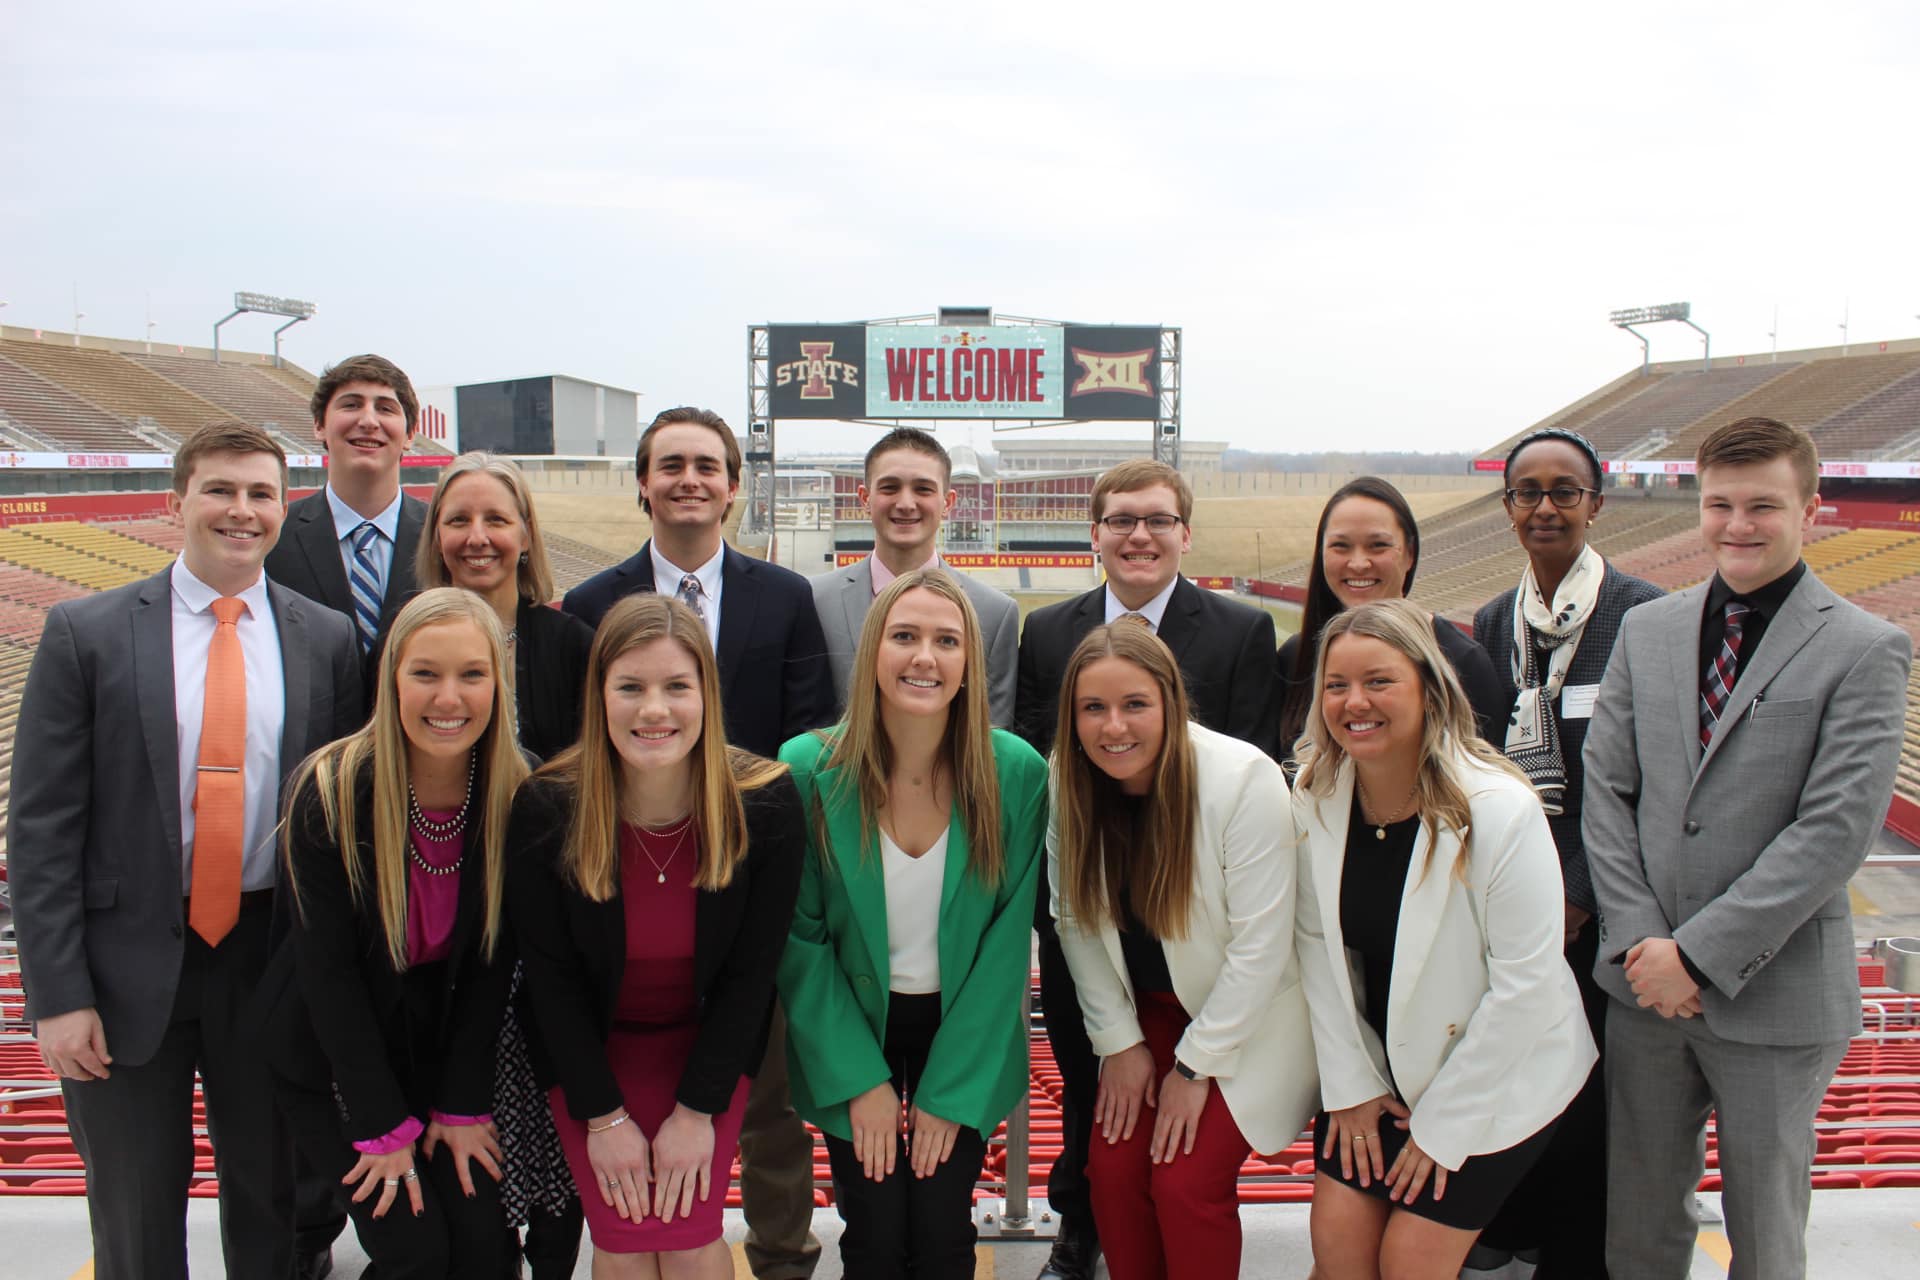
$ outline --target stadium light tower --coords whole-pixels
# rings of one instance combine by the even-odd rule
[[[220,363],[220,329],[226,323],[244,313],[252,312],[293,317],[288,322],[274,331],[274,364],[276,368],[282,364],[280,353],[280,336],[285,330],[315,314],[317,309],[312,302],[247,292],[236,292],[234,296],[234,310],[213,326],[213,341],[214,363]]]
[[[1702,335],[1704,351],[1703,371],[1711,369],[1710,334],[1690,319],[1690,303],[1680,302],[1652,306],[1617,310],[1610,313],[1610,323],[1633,334],[1643,345],[1643,376],[1650,371],[1650,342],[1636,327],[1658,322],[1676,321],[1687,325]]]

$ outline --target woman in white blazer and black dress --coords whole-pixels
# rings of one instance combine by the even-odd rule
[[[1579,1091],[1596,1057],[1573,977],[1561,953],[1562,885],[1556,849],[1538,799],[1522,775],[1474,734],[1472,712],[1423,612],[1400,600],[1360,606],[1331,621],[1323,635],[1294,801],[1302,839],[1298,939],[1325,1109],[1315,1120],[1318,1168],[1311,1220],[1316,1280],[1364,1276],[1455,1277],[1483,1226],[1544,1151],[1560,1114]]]
[[[1241,1239],[1235,1178],[1249,1151],[1281,1150],[1300,1133],[1317,1095],[1307,1007],[1294,961],[1295,851],[1286,784],[1280,768],[1257,748],[1191,723],[1179,669],[1167,647],[1144,626],[1123,620],[1088,633],[1065,670],[1052,765],[1053,807],[1048,842],[1052,910],[1101,1072],[1088,1172],[1094,1218],[1114,1280],[1231,1280],[1239,1275]]]

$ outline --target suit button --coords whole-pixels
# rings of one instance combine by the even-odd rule
[[[1458,1029],[1457,1024],[1449,1024],[1446,1033],[1450,1038],[1458,1034]]]
[[[1683,824],[1683,831],[1690,836],[1698,834],[1700,827],[1697,821],[1689,820]]]
[[[856,976],[856,984],[863,987],[871,986],[871,979],[868,975],[862,974]]]

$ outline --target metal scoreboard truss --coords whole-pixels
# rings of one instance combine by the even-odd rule
[[[774,528],[777,422],[783,419],[826,420],[883,427],[943,421],[989,422],[995,431],[1098,422],[1151,423],[1153,456],[1178,468],[1181,462],[1182,330],[1158,325],[1096,325],[1000,315],[983,306],[918,315],[832,324],[756,324],[748,329],[748,402],[744,529],[768,533]]]

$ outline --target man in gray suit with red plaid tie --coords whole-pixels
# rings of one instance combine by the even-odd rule
[[[1806,570],[1800,547],[1819,507],[1817,454],[1807,433],[1769,418],[1746,418],[1717,429],[1702,443],[1697,460],[1703,535],[1717,566],[1709,582],[1635,608],[1625,616],[1586,740],[1583,832],[1600,910],[1598,981],[1613,999],[1607,1018],[1609,1145],[1607,1261],[1615,1280],[1685,1280],[1697,1232],[1690,1205],[1703,1170],[1705,1120],[1717,1112],[1723,1202],[1735,1280],[1797,1280],[1804,1275],[1814,1113],[1862,1018],[1847,883],[1862,863],[1888,807],[1900,751],[1911,642],[1904,632],[1844,601]]]

